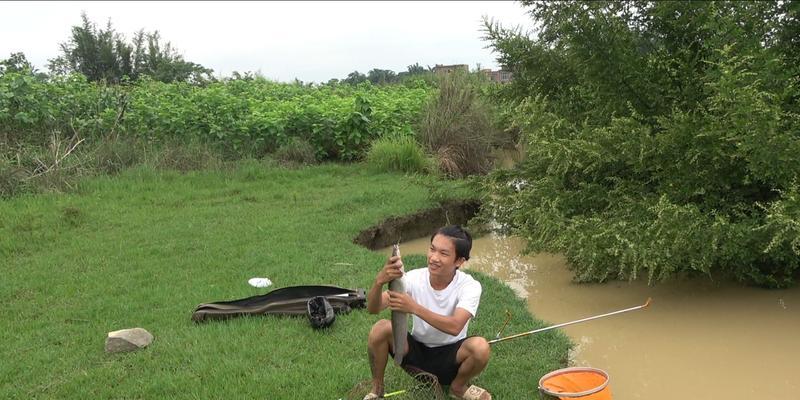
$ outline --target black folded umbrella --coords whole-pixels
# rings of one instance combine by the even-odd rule
[[[364,308],[366,304],[366,295],[363,289],[348,289],[335,286],[319,285],[308,285],[306,286],[294,286],[277,289],[263,295],[258,295],[236,300],[200,304],[195,309],[191,317],[194,322],[204,322],[210,320],[226,319],[244,315],[308,315],[311,319],[309,300],[318,297],[323,297],[329,304],[334,313],[347,313],[353,308]]]

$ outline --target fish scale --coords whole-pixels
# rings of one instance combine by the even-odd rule
[[[407,313],[398,311],[391,311],[391,320],[393,337],[395,346],[394,359],[397,365],[401,365],[404,356],[403,352],[407,347],[408,317]],[[401,293],[406,293],[405,285],[401,277],[393,280],[389,284],[389,290]],[[392,245],[392,256],[400,256],[399,244]]]

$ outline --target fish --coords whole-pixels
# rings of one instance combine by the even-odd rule
[[[394,342],[394,360],[397,365],[401,365],[404,357],[403,350],[407,348],[408,318],[407,313],[398,311],[391,311],[391,319],[392,331]],[[393,280],[389,284],[389,290],[396,292],[405,293],[406,291],[405,285],[401,277]],[[400,256],[399,244],[394,244],[392,247],[392,256]]]

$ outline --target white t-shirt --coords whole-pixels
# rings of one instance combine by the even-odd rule
[[[430,274],[427,267],[408,271],[403,277],[406,291],[417,303],[430,310],[441,315],[452,316],[456,308],[461,308],[467,311],[474,317],[477,311],[482,291],[481,284],[472,277],[458,269],[453,280],[444,290],[434,290],[430,283]],[[436,347],[456,342],[466,337],[469,320],[458,335],[452,336],[437,329],[414,314],[412,334],[416,340],[430,347]]]

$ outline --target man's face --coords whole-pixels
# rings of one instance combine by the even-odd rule
[[[431,276],[435,276],[443,278],[450,279],[455,273],[456,268],[460,267],[465,261],[463,257],[457,259],[454,241],[450,238],[441,234],[436,234],[432,240],[427,255],[428,266]]]

